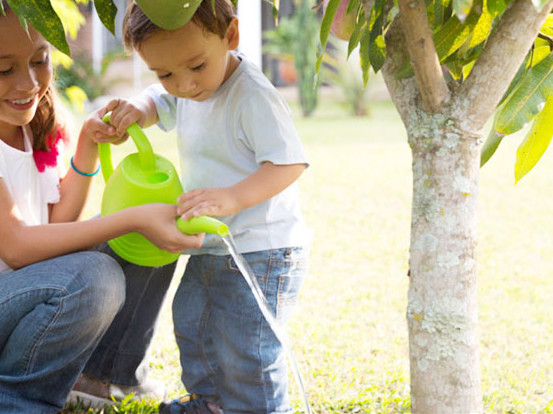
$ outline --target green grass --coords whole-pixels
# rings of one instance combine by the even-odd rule
[[[409,372],[407,330],[405,321],[411,194],[411,158],[402,124],[391,103],[377,102],[371,106],[372,118],[351,118],[337,105],[326,101],[311,119],[297,118],[296,125],[304,141],[311,163],[301,180],[303,210],[313,233],[310,274],[305,283],[297,310],[289,327],[293,347],[313,410],[317,413],[409,413]],[[549,152],[536,168],[515,187],[513,176],[514,155],[519,139],[508,138],[481,173],[479,217],[479,292],[482,386],[485,413],[553,413],[553,318],[551,310],[553,299],[553,233],[549,225],[553,207],[552,157]],[[164,308],[152,349],[151,362],[152,376],[165,381],[171,398],[184,392],[179,380],[180,370],[167,302]],[[156,151],[177,162],[174,140],[153,128],[148,131]],[[150,413],[156,404],[144,402],[131,407],[117,407],[104,413]],[[87,210],[89,215],[97,212],[102,188],[101,178],[96,178],[94,196]],[[291,378],[291,394],[299,413],[303,411],[296,383]],[[135,151],[131,143],[118,147],[116,153]],[[65,414],[86,412],[75,408]],[[176,276],[171,293],[178,281]]]

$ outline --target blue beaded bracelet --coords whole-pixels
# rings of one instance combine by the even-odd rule
[[[96,175],[100,170],[100,166],[98,166],[97,170],[91,173],[86,173],[81,171],[75,167],[73,160],[73,155],[70,160],[70,164],[73,170],[77,173],[82,176],[89,177]]]

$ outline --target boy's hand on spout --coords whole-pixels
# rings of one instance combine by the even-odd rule
[[[182,194],[178,199],[178,212],[183,220],[204,215],[215,217],[234,215],[241,210],[238,200],[230,187],[224,187],[222,188],[205,188],[193,190]]]

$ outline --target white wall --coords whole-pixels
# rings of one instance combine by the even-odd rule
[[[261,11],[261,0],[242,0],[238,2],[238,10],[237,10],[240,28],[240,38],[239,51],[243,53],[260,68],[262,69],[262,34]]]

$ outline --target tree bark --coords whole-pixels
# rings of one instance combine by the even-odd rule
[[[428,414],[436,413],[465,414],[482,412],[478,346],[478,324],[476,296],[477,264],[477,202],[478,196],[479,148],[473,136],[465,136],[441,116],[429,116],[422,114],[419,125],[408,130],[413,157],[413,198],[410,255],[410,279],[407,314],[410,350],[412,412]]]

